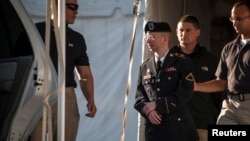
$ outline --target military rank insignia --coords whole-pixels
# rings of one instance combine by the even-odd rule
[[[190,73],[184,78],[189,81],[194,81],[194,77],[192,73]]]

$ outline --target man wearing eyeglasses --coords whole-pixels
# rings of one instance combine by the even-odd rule
[[[230,124],[233,125],[238,125],[245,124],[250,125],[250,84],[249,86],[250,78],[250,24],[250,4],[249,0],[247,1],[241,1],[234,4],[231,11],[231,20],[234,28],[238,35],[235,40],[232,41],[225,45],[223,49],[221,54],[221,58],[216,72],[217,79],[202,83],[195,83],[195,91],[210,92],[221,91],[226,89],[228,90],[227,97],[223,102],[221,112],[217,120],[217,124],[221,124],[226,125]]]
[[[140,132],[144,136],[145,134],[145,141],[197,141],[199,137],[197,131],[196,131],[194,122],[188,108],[188,104],[191,99],[193,92],[193,85],[194,81],[193,74],[193,66],[191,60],[183,54],[178,52],[176,48],[172,48],[170,49],[168,44],[171,32],[169,25],[165,22],[150,22],[145,25],[145,41],[147,44],[148,48],[154,55],[143,63],[140,67],[140,73],[139,73],[134,107],[140,114],[143,119],[141,123],[144,126],[140,127]]]
[[[75,74],[74,73],[75,67],[79,78],[79,82],[81,90],[87,101],[87,109],[88,113],[84,114],[88,117],[94,117],[96,113],[97,109],[95,105],[94,94],[94,82],[89,62],[88,56],[85,49],[87,49],[84,37],[79,33],[70,28],[67,24],[73,24],[75,20],[76,16],[78,12],[78,7],[77,0],[66,0],[66,48],[66,70],[65,107],[65,141],[75,141],[77,135],[80,116],[78,109],[77,98],[74,89],[78,86],[74,78]],[[50,56],[55,67],[57,70],[58,62],[56,40],[55,35],[54,28],[55,27],[51,26],[50,45]],[[57,102],[52,106],[53,126],[53,140],[57,141]],[[42,139],[41,135],[42,133],[42,118],[38,123],[33,132],[31,136],[31,141],[38,141]],[[45,22],[41,22],[36,24],[37,28],[43,39],[45,42]]]

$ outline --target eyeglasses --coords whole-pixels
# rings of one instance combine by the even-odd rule
[[[165,36],[161,34],[159,35],[154,35],[148,34],[150,35],[146,34],[144,38],[145,42],[146,40],[150,40],[153,41],[160,37],[164,37]]]
[[[229,20],[232,22],[238,21],[239,22],[244,20],[250,17],[250,14],[249,16],[243,17],[244,18],[238,17],[234,18],[230,17]]]
[[[156,37],[152,35],[145,35],[144,40],[153,40],[151,41],[155,40]]]
[[[73,11],[77,10],[79,6],[77,4],[67,3],[66,4],[67,8]]]

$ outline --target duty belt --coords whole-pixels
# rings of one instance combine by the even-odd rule
[[[238,101],[244,101],[248,99],[250,99],[250,93],[238,93],[228,92],[228,97],[232,99],[236,97],[240,100]]]

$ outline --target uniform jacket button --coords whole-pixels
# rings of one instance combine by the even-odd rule
[[[160,90],[160,88],[157,88],[157,92],[161,91]]]

